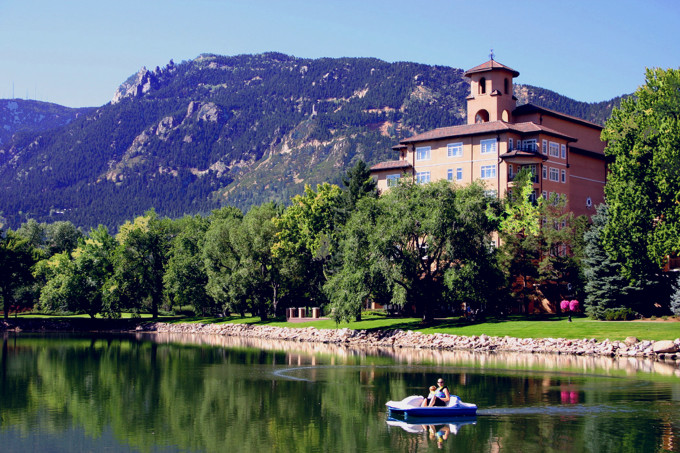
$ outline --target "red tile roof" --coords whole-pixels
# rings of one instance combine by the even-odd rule
[[[525,114],[537,113],[541,113],[549,115],[555,117],[560,117],[568,120],[573,121],[601,130],[604,128],[601,125],[585,120],[581,118],[559,112],[536,105],[535,104],[527,103],[516,108],[512,113],[513,115],[518,116]]]
[[[494,60],[490,60],[486,62],[471,69],[467,70],[464,74],[464,76],[469,77],[474,73],[484,72],[499,69],[503,69],[511,72],[514,77],[518,77],[520,73],[513,69],[501,64]]]
[[[401,169],[412,168],[411,164],[405,161],[388,161],[386,162],[382,162],[372,166],[370,169],[371,171],[375,171],[395,169]]]
[[[529,122],[512,124],[501,121],[488,122],[439,128],[416,135],[401,141],[401,144],[421,142],[431,140],[469,135],[477,135],[498,132],[517,132],[522,134],[535,133],[543,133],[567,139],[569,141],[576,141],[576,139],[553,129],[549,128]]]

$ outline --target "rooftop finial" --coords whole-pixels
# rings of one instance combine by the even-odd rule
[[[494,59],[494,56],[493,49],[491,49],[490,52],[490,58],[493,62]]]

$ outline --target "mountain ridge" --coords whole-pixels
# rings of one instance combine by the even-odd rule
[[[340,182],[340,175],[359,159],[371,163],[394,158],[391,147],[405,137],[434,128],[463,123],[469,86],[461,69],[404,62],[389,63],[373,58],[340,58],[304,59],[277,53],[225,56],[202,54],[196,59],[149,70],[144,67],[121,84],[107,105],[82,110],[65,124],[16,134],[0,147],[0,214],[12,228],[30,217],[40,221],[69,220],[86,228],[102,223],[112,228],[152,207],[162,215],[174,217],[185,214],[204,213],[225,204],[246,208],[267,201],[288,202],[290,197],[302,191],[305,183]],[[601,124],[621,98],[590,104],[571,100],[550,90],[526,85],[515,85],[518,104],[530,102]]]

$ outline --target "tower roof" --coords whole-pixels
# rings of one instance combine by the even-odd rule
[[[484,63],[468,70],[464,74],[464,76],[469,77],[475,73],[485,72],[500,69],[508,71],[512,73],[513,77],[519,77],[519,72],[500,63],[492,59]]]

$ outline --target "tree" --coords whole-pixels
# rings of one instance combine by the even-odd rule
[[[40,302],[41,308],[48,311],[86,313],[93,318],[98,314],[104,312],[111,316],[118,314],[105,304],[105,289],[113,273],[113,254],[117,244],[114,237],[110,235],[105,226],[101,225],[96,229],[92,230],[88,238],[82,239],[80,244],[71,254],[67,251],[55,254],[49,258],[38,263],[35,274],[42,277],[46,280],[40,294]]]
[[[244,316],[247,309],[247,291],[245,287],[237,285],[233,276],[239,270],[240,253],[235,247],[236,240],[234,236],[241,225],[243,214],[239,211],[220,212],[216,215],[214,214],[205,236],[205,241],[203,245],[202,254],[208,279],[206,286],[206,293],[220,305],[224,313],[237,312]]]
[[[298,299],[304,299],[318,305],[323,305],[326,300],[322,287],[326,280],[325,268],[336,251],[341,229],[345,222],[344,200],[343,193],[338,186],[326,183],[318,185],[316,191],[306,185],[304,194],[293,197],[291,205],[273,222],[278,229],[277,242],[272,246],[272,251],[276,258],[282,260],[289,269],[289,276],[297,273],[298,277],[290,282],[292,286],[291,290],[296,294]]]
[[[0,229],[0,297],[2,298],[4,319],[8,318],[10,310],[17,310],[22,306],[32,304],[32,299],[25,289],[31,286],[34,280],[31,270],[32,266],[38,261],[39,252],[32,247],[29,240],[10,230],[4,233]]]
[[[533,192],[532,172],[527,169],[523,169],[515,176],[513,190],[508,193],[503,206],[503,212],[500,218],[498,231],[501,242],[499,260],[509,280],[512,297],[520,299],[521,310],[526,310],[527,300],[535,296],[535,283],[539,276],[537,264],[540,259],[540,237],[541,211],[538,204],[542,201],[535,202],[529,197]]]
[[[144,307],[148,308],[154,318],[158,317],[158,310],[161,304],[163,296],[163,278],[170,242],[170,225],[167,220],[159,219],[155,211],[150,210],[143,216],[137,217],[132,223],[127,222],[121,227],[116,239],[118,243],[114,256],[114,269],[113,282],[109,289],[114,302],[118,302],[125,308],[138,309]]]
[[[475,184],[454,190],[445,180],[423,186],[410,183],[399,184],[379,199],[366,198],[360,201],[345,228],[341,243],[343,263],[339,271],[330,278],[325,289],[332,303],[334,318],[338,321],[351,319],[367,298],[403,306],[410,306],[424,319],[430,319],[437,310],[448,308],[458,302],[481,303],[487,299],[479,296],[486,290],[495,290],[494,284],[488,285],[483,272],[494,269],[494,251],[491,245],[491,234],[497,225],[487,214],[487,209],[495,204],[495,200],[485,195],[482,185]]]
[[[675,316],[680,316],[680,274],[673,284],[671,296],[671,300],[670,304],[671,310]]]
[[[180,306],[191,305],[198,315],[214,314],[217,307],[215,301],[206,290],[208,279],[202,252],[204,246],[206,233],[210,225],[209,219],[198,216],[186,216],[178,221],[180,232],[173,238],[166,270],[163,278],[166,295],[170,301]]]
[[[521,300],[521,310],[527,310],[528,302],[546,299],[551,303],[554,310],[558,309],[560,299],[577,295],[582,285],[580,272],[581,240],[576,238],[575,231],[584,230],[587,218],[574,219],[572,213],[566,209],[567,199],[554,194],[547,200],[541,198],[534,200],[531,196],[534,192],[531,171],[523,170],[515,177],[513,191],[509,192],[504,204],[504,211],[500,222],[499,233],[501,241],[501,262],[510,284],[511,295]]]
[[[48,256],[64,252],[70,253],[78,246],[78,242],[83,236],[82,232],[76,228],[72,222],[68,221],[60,221],[45,225],[44,229],[45,235],[45,240]]]
[[[366,196],[374,198],[378,198],[377,183],[370,174],[370,170],[363,160],[359,160],[354,167],[350,168],[342,178],[342,182],[346,189],[345,193],[348,214],[354,210],[358,200]]]
[[[646,73],[646,83],[635,92],[633,96],[622,101],[620,108],[614,110],[602,133],[602,139],[607,141],[606,154],[613,160],[605,189],[608,205],[608,221],[603,232],[603,242],[606,250],[616,262],[620,263],[624,275],[631,280],[644,280],[648,274],[655,272],[662,268],[668,256],[680,252],[680,69],[648,69]]]

